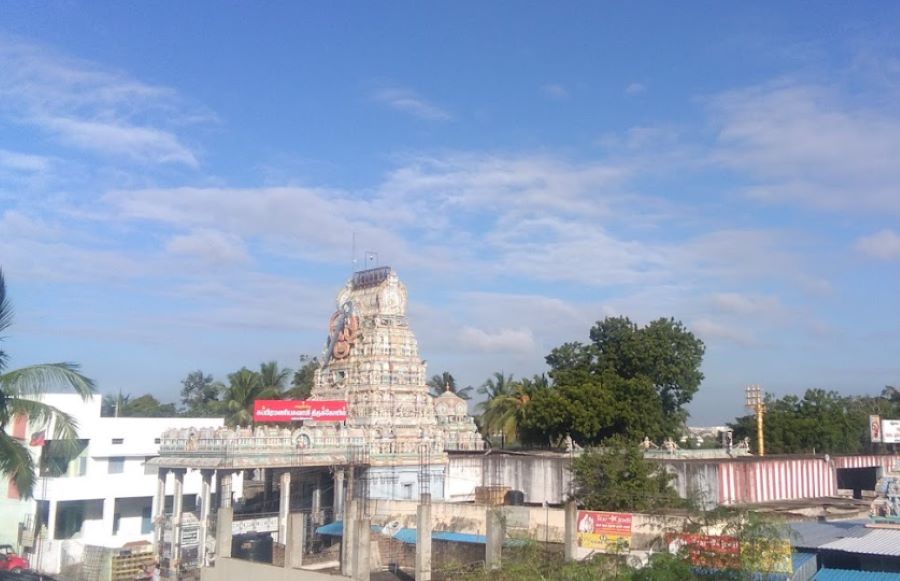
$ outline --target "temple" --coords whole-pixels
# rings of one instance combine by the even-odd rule
[[[199,533],[201,547],[207,534],[210,506],[231,506],[233,477],[246,481],[245,475],[255,475],[263,480],[256,510],[279,508],[279,538],[284,538],[287,516],[291,510],[310,510],[315,524],[342,518],[346,487],[355,486],[352,497],[364,499],[417,499],[423,493],[438,499],[446,498],[447,451],[481,451],[485,445],[468,411],[466,402],[448,390],[434,398],[426,385],[426,363],[419,358],[417,341],[406,316],[407,290],[391,267],[384,267],[356,272],[337,294],[336,309],[328,324],[328,335],[309,401],[321,400],[346,402],[346,418],[342,421],[304,421],[279,427],[259,424],[255,427],[171,429],[162,434],[159,457],[150,464],[159,468],[159,484],[153,512],[157,528],[157,543],[162,542],[164,530],[185,526],[166,520],[162,499],[166,493],[168,474],[174,475],[175,514],[181,514],[180,492],[186,469],[200,469],[203,479]],[[164,557],[177,561],[184,556],[162,552]]]

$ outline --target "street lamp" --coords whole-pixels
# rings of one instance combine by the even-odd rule
[[[765,456],[764,437],[764,419],[765,407],[763,395],[759,384],[752,384],[745,387],[746,402],[745,406],[755,412],[757,423],[758,456]]]

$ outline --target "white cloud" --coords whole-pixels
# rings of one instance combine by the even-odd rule
[[[459,340],[461,347],[467,350],[494,352],[503,352],[523,354],[528,354],[536,351],[534,338],[530,329],[512,329],[506,328],[491,332],[472,326],[467,326],[460,329]]]
[[[148,127],[138,127],[119,122],[105,122],[87,121],[61,117],[44,117],[34,119],[39,125],[55,133],[61,143],[82,149],[109,155],[124,155],[136,161],[143,161],[153,163],[179,163],[192,167],[198,166],[198,161],[194,154],[171,133]]]
[[[376,100],[394,109],[414,116],[420,119],[434,121],[446,121],[452,118],[449,112],[435,104],[430,102],[413,91],[403,88],[391,87],[378,90],[374,96]]]
[[[625,88],[625,93],[632,96],[640,94],[646,91],[646,87],[644,84],[637,82],[633,82],[628,84]]]
[[[721,312],[725,313],[741,315],[775,315],[783,312],[785,309],[777,297],[767,296],[752,295],[737,293],[716,293],[711,296],[711,301],[714,307]]]
[[[222,265],[236,263],[245,263],[250,259],[244,241],[238,236],[211,229],[197,229],[188,234],[174,236],[166,244],[166,250],[173,254],[194,257],[213,265]]]
[[[895,163],[900,156],[900,118],[890,112],[849,100],[828,87],[782,82],[721,94],[710,101],[711,110],[718,127],[718,150],[714,155],[720,164],[749,174],[756,182],[743,190],[754,198],[770,202],[792,202],[829,210],[859,210],[900,212],[900,164]]]
[[[757,346],[760,342],[748,331],[735,325],[728,325],[706,318],[701,318],[691,322],[689,328],[706,341],[712,341],[723,340],[734,343],[740,346],[747,347]]]
[[[569,91],[561,84],[552,83],[550,84],[546,84],[541,87],[541,91],[546,98],[559,101],[567,99],[569,96]]]
[[[194,167],[198,164],[196,156],[168,126],[178,126],[186,119],[211,118],[207,113],[186,110],[172,89],[144,84],[122,74],[105,70],[93,63],[66,57],[40,46],[0,38],[0,115],[13,122],[38,127],[66,146],[111,157],[122,157],[149,164],[172,163]]]
[[[892,260],[900,258],[900,236],[892,230],[885,229],[871,235],[859,238],[855,245],[856,249],[863,254],[869,257],[881,260]]]
[[[4,169],[18,172],[29,173],[38,173],[48,171],[51,161],[48,157],[44,156],[29,154],[0,149],[0,169]]]

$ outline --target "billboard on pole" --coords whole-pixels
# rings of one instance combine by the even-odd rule
[[[306,420],[322,422],[332,422],[345,421],[347,417],[347,402],[343,400],[255,400],[254,405],[254,411],[253,418],[254,422],[288,422]]]
[[[882,429],[881,434],[883,443],[900,443],[900,420],[882,420]]]
[[[882,424],[881,419],[879,415],[869,415],[870,441],[874,443],[878,443],[882,442]]]

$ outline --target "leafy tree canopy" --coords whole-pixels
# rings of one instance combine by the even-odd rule
[[[553,388],[536,393],[524,415],[522,424],[523,438],[533,443],[552,444],[570,435],[578,445],[595,445],[618,433],[635,440],[646,436],[656,439],[678,435],[686,418],[685,406],[691,401],[703,378],[700,368],[704,352],[703,343],[675,319],[658,319],[641,328],[625,317],[615,317],[599,321],[590,331],[591,343],[570,342],[553,349],[546,359]]]
[[[575,499],[586,508],[592,510],[627,511],[651,511],[670,507],[683,506],[684,502],[670,485],[673,478],[662,466],[646,459],[638,445],[620,436],[614,436],[606,440],[602,448],[589,449],[575,459],[572,466]]]
[[[300,361],[301,365],[293,374],[290,388],[285,393],[285,397],[292,399],[307,399],[311,393],[314,383],[315,373],[321,366],[317,357],[310,357],[307,355],[300,355]]]
[[[895,400],[890,389],[886,388],[880,397],[843,395],[836,392],[819,389],[808,389],[801,398],[790,394],[777,399],[771,394],[767,394],[765,401],[766,408],[764,426],[767,453],[810,453],[815,452],[835,454],[840,453],[851,454],[875,451],[874,447],[869,441],[868,415],[873,414],[889,417],[900,415],[900,399]],[[755,452],[756,440],[756,420],[753,414],[737,418],[731,425],[736,441],[748,436]]]
[[[225,386],[214,380],[212,375],[206,374],[201,370],[197,370],[188,374],[186,378],[182,381],[181,400],[185,408],[185,414],[191,416],[210,416],[221,415],[222,407],[219,397]]]

